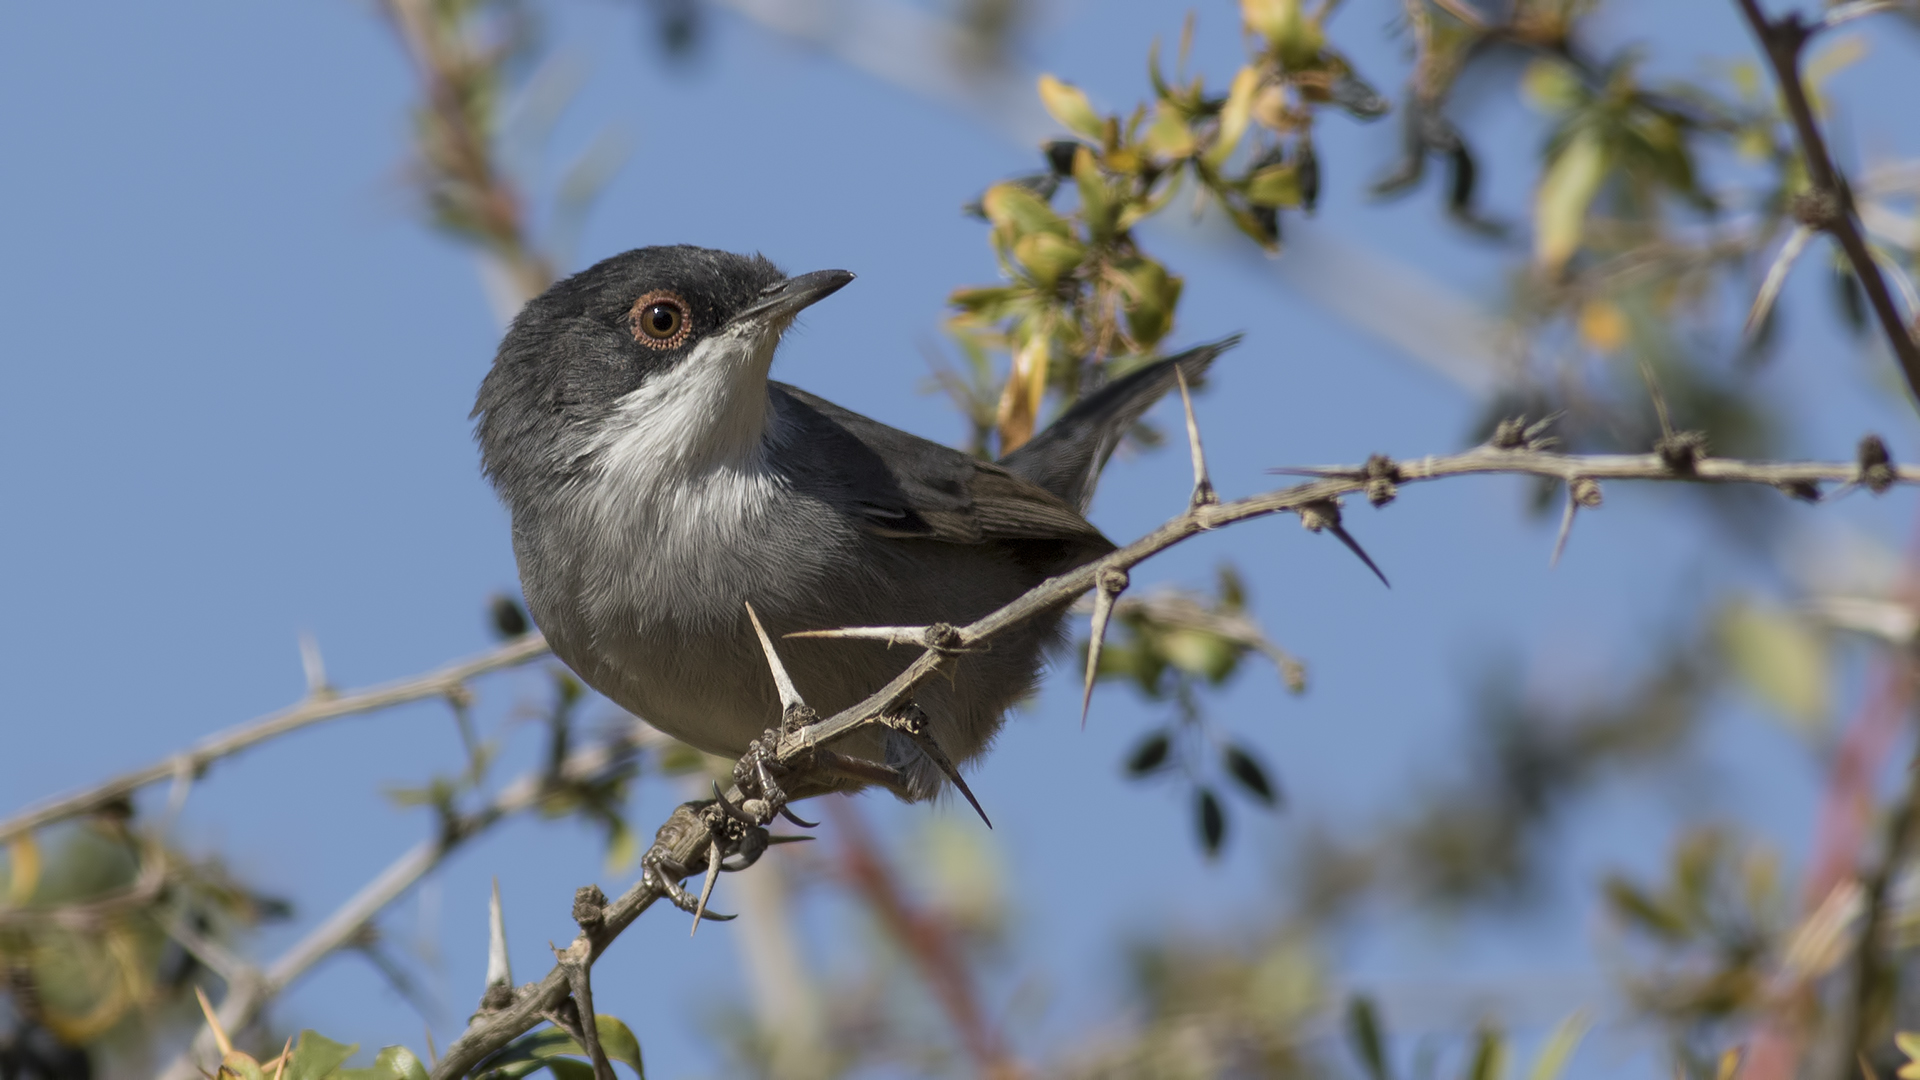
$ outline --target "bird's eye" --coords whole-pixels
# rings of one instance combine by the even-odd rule
[[[654,349],[672,349],[684,342],[690,330],[690,314],[684,301],[678,296],[664,292],[654,292],[641,297],[633,305],[629,313],[629,323],[634,339],[641,344]]]

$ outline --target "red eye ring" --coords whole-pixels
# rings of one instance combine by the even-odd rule
[[[674,292],[663,290],[657,290],[639,297],[630,308],[628,317],[629,327],[635,341],[651,349],[669,350],[682,345],[691,332],[691,312],[685,301]]]

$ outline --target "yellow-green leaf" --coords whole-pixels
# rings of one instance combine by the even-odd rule
[[[1123,261],[1117,267],[1122,277],[1122,287],[1127,299],[1125,307],[1130,335],[1141,348],[1150,349],[1170,331],[1183,286],[1182,279],[1168,273],[1162,265],[1151,259],[1141,257]]]
[[[1824,728],[1832,682],[1828,649],[1822,637],[1790,612],[1746,602],[1733,604],[1719,617],[1718,639],[1735,673],[1748,690],[1778,713],[1792,728],[1810,735]]]
[[[1085,92],[1048,74],[1039,76],[1038,92],[1043,104],[1053,118],[1069,130],[1095,140],[1102,139],[1105,129],[1103,121],[1093,108]]]
[[[1522,95],[1529,105],[1541,112],[1550,115],[1557,115],[1576,108],[1587,99],[1588,94],[1578,75],[1565,64],[1555,59],[1539,58],[1532,61],[1525,70],[1521,83]]]
[[[1304,66],[1316,58],[1324,44],[1324,36],[1317,22],[1304,17],[1301,0],[1240,0],[1243,17],[1248,28],[1265,39],[1288,67],[1297,68]]]
[[[1157,109],[1155,119],[1142,136],[1141,146],[1153,156],[1163,159],[1178,159],[1188,157],[1195,151],[1197,143],[1192,131],[1185,119],[1178,110],[1162,102]]]
[[[1231,85],[1227,101],[1222,110],[1214,142],[1203,155],[1203,161],[1211,168],[1218,169],[1232,153],[1246,131],[1255,94],[1259,87],[1260,77],[1256,69],[1249,66],[1240,69]]]
[[[1302,196],[1297,167],[1289,164],[1267,166],[1259,170],[1248,179],[1245,191],[1248,200],[1258,205],[1276,207],[1294,207],[1300,205]]]
[[[1049,233],[1039,232],[1027,235],[1014,245],[1013,255],[1039,284],[1050,287],[1062,277],[1077,267],[1085,257],[1086,249],[1075,241]]]
[[[303,1030],[287,1061],[283,1080],[324,1080],[357,1051],[359,1044],[341,1044],[310,1030]]]
[[[1584,130],[1574,136],[1548,166],[1538,189],[1535,206],[1535,251],[1537,264],[1549,271],[1557,271],[1580,246],[1587,212],[1605,177],[1608,166],[1605,150],[1595,132]]]
[[[1064,237],[1071,235],[1067,223],[1044,201],[1032,191],[1018,184],[1002,183],[989,188],[982,199],[982,210],[995,225],[1007,229],[1016,237],[1035,232],[1045,232]]]
[[[42,863],[40,849],[34,836],[27,831],[15,836],[8,844],[8,870],[6,894],[6,905],[16,907],[23,906],[31,900],[36,890],[41,874]]]
[[[1546,1044],[1541,1050],[1528,1074],[1528,1080],[1557,1080],[1571,1056],[1583,1037],[1589,1025],[1584,1013],[1576,1011],[1560,1021],[1549,1036]]]
[[[1100,170],[1091,148],[1082,146],[1075,150],[1072,171],[1081,200],[1081,213],[1092,239],[1097,243],[1113,235],[1116,215],[1113,194]]]

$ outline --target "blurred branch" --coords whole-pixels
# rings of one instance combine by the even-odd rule
[[[197,778],[214,762],[260,743],[325,721],[431,698],[458,698],[464,695],[467,682],[482,674],[522,664],[548,654],[549,648],[542,637],[533,633],[484,654],[420,675],[337,696],[317,697],[208,738],[192,748],[84,790],[45,802],[0,822],[0,841],[63,819],[91,812],[125,799],[144,786],[175,777]]]
[[[767,763],[791,770],[828,753],[820,747],[847,733],[899,714],[921,683],[971,649],[1092,589],[1101,574],[1129,568],[1187,539],[1228,525],[1283,512],[1302,513],[1303,522],[1324,529],[1337,522],[1339,497],[1364,491],[1376,506],[1393,500],[1398,484],[1477,474],[1517,474],[1547,477],[1581,485],[1592,505],[1598,506],[1600,478],[1770,485],[1802,497],[1819,498],[1818,483],[1861,484],[1879,492],[1894,484],[1920,484],[1920,468],[1893,466],[1877,438],[1865,439],[1860,463],[1767,462],[1705,457],[1695,449],[1640,455],[1563,455],[1534,448],[1539,428],[1508,422],[1496,434],[1494,442],[1457,454],[1396,463],[1378,454],[1365,465],[1304,469],[1319,479],[1234,501],[1196,504],[1142,538],[1076,570],[1048,579],[1011,603],[963,627],[939,625],[918,629],[925,651],[896,678],[862,702],[812,724],[786,727]],[[522,987],[509,1004],[476,1014],[467,1031],[449,1047],[431,1073],[438,1080],[463,1076],[514,1038],[538,1025],[570,992],[569,966],[559,963],[538,982]],[[651,871],[603,910],[603,917],[568,950],[590,966],[630,924],[673,886]],[[703,817],[683,810],[661,827],[654,850],[667,866],[710,869],[722,857],[721,843]],[[749,797],[736,785],[725,796],[735,806]]]
[[[1907,769],[1905,793],[1887,823],[1885,844],[1877,862],[1862,875],[1866,901],[1859,937],[1855,945],[1852,984],[1848,989],[1847,1039],[1837,1060],[1843,1063],[1845,1075],[1851,1076],[1855,1060],[1869,1059],[1877,1021],[1891,1001],[1887,980],[1891,975],[1881,957],[1886,916],[1895,878],[1920,826],[1920,756]],[[1910,702],[1916,671],[1911,653],[1903,659],[1898,677],[1904,685],[1905,699]]]
[[[223,1030],[236,1033],[254,1022],[268,1003],[314,965],[336,951],[358,945],[376,915],[444,861],[450,853],[504,818],[534,808],[550,795],[567,787],[590,785],[627,766],[638,750],[666,741],[666,737],[636,722],[620,735],[569,756],[557,772],[544,768],[525,773],[483,806],[465,814],[444,814],[438,833],[401,856],[265,969],[247,965],[234,972],[220,971],[230,985],[216,1015]],[[214,1031],[204,1026],[189,1049],[162,1074],[165,1080],[194,1080],[199,1074],[194,1062],[210,1056],[216,1049]]]
[[[1754,0],[1738,0],[1739,6],[1763,48],[1796,131],[1803,155],[1811,189],[1795,198],[1794,213],[1804,226],[1829,233],[1838,241],[1877,318],[1913,395],[1920,400],[1920,347],[1899,310],[1860,227],[1852,192],[1830,155],[1800,75],[1800,58],[1805,44],[1821,24],[1806,25],[1796,11],[1770,21]]]
[[[842,870],[853,891],[870,909],[919,970],[983,1077],[1012,1077],[1022,1074],[1017,1062],[1010,1057],[1002,1037],[989,1025],[951,928],[936,915],[915,909],[855,807],[843,800],[834,800],[828,809],[843,841]]]
[[[379,0],[420,80],[426,100],[418,115],[417,144],[427,201],[437,225],[470,238],[498,261],[516,301],[514,307],[547,289],[556,274],[551,259],[533,244],[523,197],[495,159],[492,128],[502,68],[514,42],[510,30],[499,41],[477,41],[469,24],[481,5],[436,3],[431,0]]]

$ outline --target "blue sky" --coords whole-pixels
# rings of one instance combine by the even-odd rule
[[[0,675],[6,686],[0,803],[15,806],[144,762],[301,695],[297,634],[311,632],[343,687],[404,675],[486,647],[484,599],[515,582],[504,515],[478,475],[466,415],[500,330],[468,253],[418,224],[402,172],[413,86],[397,49],[364,4],[11,7],[0,18],[0,317],[9,341],[0,371],[0,565],[13,616],[0,623]],[[1612,489],[1550,573],[1552,525],[1527,518],[1516,483],[1491,478],[1408,490],[1388,511],[1350,510],[1349,523],[1395,583],[1388,592],[1333,543],[1283,518],[1187,544],[1134,577],[1204,584],[1222,558],[1239,564],[1272,636],[1309,662],[1313,689],[1295,700],[1255,668],[1213,707],[1277,769],[1292,806],[1278,818],[1241,812],[1228,857],[1209,865],[1196,854],[1179,791],[1120,782],[1116,761],[1160,715],[1116,687],[1101,690],[1082,733],[1075,675],[1055,678],[1034,710],[1016,717],[974,779],[1028,922],[994,993],[1037,980],[1050,990],[1021,1047],[1042,1056],[1113,1011],[1121,973],[1115,943],[1132,934],[1270,913],[1288,845],[1313,823],[1370,821],[1419,777],[1445,776],[1479,674],[1503,654],[1524,657],[1540,692],[1607,691],[1643,668],[1668,618],[1731,585],[1779,586],[1719,542],[1685,491]],[[957,210],[991,180],[1036,167],[1037,154],[979,119],[909,94],[723,12],[693,63],[663,63],[630,5],[564,5],[549,41],[586,79],[543,161],[564,160],[611,126],[634,150],[585,223],[574,266],[647,242],[762,251],[792,271],[842,266],[861,275],[789,336],[774,375],[900,427],[952,441],[962,429],[943,399],[918,393],[949,289],[994,277],[983,228]],[[1188,282],[1175,342],[1247,333],[1198,404],[1217,483],[1228,498],[1269,486],[1265,468],[1457,449],[1482,403],[1464,389],[1308,300],[1267,260],[1224,256],[1202,233],[1169,226],[1147,236]],[[1799,743],[1730,700],[1688,764],[1684,799],[1660,776],[1602,790],[1555,839],[1551,913],[1482,924],[1380,926],[1338,959],[1354,986],[1597,980],[1591,883],[1608,868],[1658,866],[1678,816],[1738,817],[1803,853],[1819,774]],[[443,709],[425,706],[341,721],[217,766],[187,806],[182,840],[296,900],[300,918],[257,939],[270,956],[431,828],[424,812],[392,808],[380,791],[456,766],[461,751]],[[387,922],[440,950],[428,978],[459,1017],[479,993],[487,880],[499,876],[521,977],[545,968],[545,941],[566,941],[571,890],[602,875],[598,836],[575,825],[517,821],[463,852]],[[714,1075],[720,1067],[697,1024],[707,1007],[739,994],[734,940],[663,915],[642,920],[598,970],[599,1007],[636,1019],[656,1076]],[[1395,120],[1364,127],[1333,117],[1322,132],[1327,194],[1314,239],[1387,255],[1477,303],[1497,303],[1502,260],[1439,224],[1432,190],[1382,207],[1360,190],[1395,152]],[[1785,343],[1763,391],[1793,415],[1789,452],[1835,459],[1870,427],[1911,458],[1910,405],[1884,392],[1868,356],[1831,331],[1817,279],[1790,286]],[[1176,38],[1184,8],[1138,2],[1051,8],[1021,59],[1079,83],[1109,109],[1142,95],[1146,44]],[[282,1001],[279,1020],[367,1043],[420,1042],[421,1023],[364,962],[328,963]],[[1132,538],[1181,508],[1189,483],[1182,453],[1116,461],[1093,513],[1111,537]],[[1911,43],[1894,37],[1835,84],[1860,157],[1911,153],[1913,136],[1867,94],[1891,85]],[[1658,68],[1685,73],[1749,50],[1729,4],[1661,14]],[[1490,97],[1477,128],[1501,147],[1486,196],[1511,213],[1531,185],[1514,152],[1538,137],[1535,119]],[[1405,60],[1382,32],[1398,5],[1354,0],[1334,34],[1382,89],[1399,85]],[[1797,527],[1849,525],[1897,547],[1914,509],[1909,496],[1791,509]],[[1220,81],[1239,55],[1232,9],[1203,10],[1194,64]],[[482,715],[497,724],[541,684],[529,673],[485,683]],[[865,800],[888,835],[908,836],[930,811]],[[643,783],[633,820],[649,830],[682,793]],[[1643,30],[1655,5],[1633,5],[1608,27]],[[1601,1039],[1594,1060],[1619,1061],[1635,1044]],[[522,731],[508,762],[532,760],[539,739]],[[845,927],[817,916],[816,950]]]

